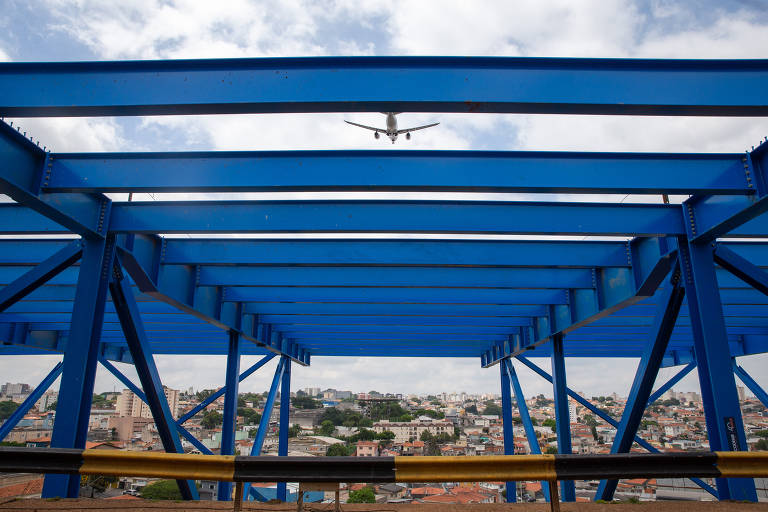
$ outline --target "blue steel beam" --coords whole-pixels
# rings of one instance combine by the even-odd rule
[[[105,358],[100,358],[99,361],[104,368],[106,369],[129,389],[142,401],[148,405],[149,403],[144,392]],[[176,424],[176,428],[180,434],[186,438],[190,443],[202,453],[208,455],[213,455],[213,452],[196,438],[180,424]]]
[[[63,363],[59,361],[54,367],[32,392],[0,426],[0,441],[2,441],[18,423],[30,409],[37,402],[60,375],[63,367]]]
[[[167,453],[184,453],[174,419],[169,407],[146,335],[140,313],[131,288],[123,275],[118,258],[113,268],[113,279],[109,285],[111,297],[119,318],[138,375],[161,441]],[[194,481],[176,480],[182,496],[186,500],[199,499]]]
[[[732,367],[734,374],[738,376],[739,378],[761,402],[768,409],[768,394],[742,367],[738,365],[736,359],[732,357]],[[0,439],[2,439],[1,435]]]
[[[692,361],[684,367],[649,396],[648,401],[648,405],[652,404],[684,377],[696,367],[695,361]]]
[[[730,363],[731,356],[727,341],[727,335],[715,272],[713,248],[710,244],[689,243],[687,237],[679,237],[680,262],[694,333],[694,347],[711,451],[725,450],[738,451],[747,449],[743,423],[732,369]],[[716,482],[720,499],[757,500],[754,479],[730,479],[718,478]]]
[[[220,450],[220,455],[235,455],[235,432],[237,425],[238,390],[240,367],[240,335],[235,331],[230,331],[227,357],[225,386],[226,388]],[[232,483],[228,481],[219,481],[218,486],[218,501],[232,501]]]
[[[750,194],[744,174],[740,154],[599,153],[492,151],[348,151],[183,152],[175,153],[89,153],[55,154],[51,175],[45,190],[52,192],[226,192],[313,190],[405,190],[438,191],[447,190],[550,193],[720,194]]]
[[[724,246],[720,245],[715,248],[714,257],[715,262],[742,280],[762,293],[768,295],[768,273],[767,273],[738,254]]]
[[[290,422],[291,369],[291,360],[283,357],[284,361],[284,368],[281,380],[280,397],[279,434],[278,456],[288,456],[288,450]],[[277,499],[286,502],[286,482],[277,482]]]
[[[289,359],[283,356],[281,356],[277,366],[275,372],[265,404],[255,439],[251,448],[250,456],[260,456],[263,444],[266,437],[278,388],[285,370],[285,365],[288,364]],[[250,483],[246,482],[243,487],[244,489],[244,500],[248,501],[250,497]]]
[[[191,410],[178,419],[177,423],[181,425],[220,397],[226,393],[227,387],[226,385],[221,388],[212,394]],[[265,356],[250,367],[244,372],[239,375],[238,382],[241,382],[260,368],[265,364],[275,357],[276,354],[270,353]]]
[[[627,242],[532,241],[522,240],[486,240],[348,239],[309,239],[305,238],[281,239],[166,239],[163,242],[163,264],[168,265],[414,265],[436,266],[445,265],[556,267],[560,268],[571,267],[582,268],[631,266],[627,256]]]
[[[82,252],[82,245],[80,241],[74,241],[55,253],[13,282],[0,289],[0,312],[5,310],[38,288],[80,259]]]
[[[658,204],[567,203],[563,202],[535,203],[518,202],[434,201],[329,201],[304,200],[247,202],[239,201],[162,201],[114,203],[109,230],[116,233],[295,233],[318,232],[371,232],[392,233],[409,232],[515,234],[654,236],[683,234],[685,230],[679,206]]]
[[[768,62],[764,60],[686,60],[490,57],[311,57],[299,58],[97,62],[7,63],[0,64],[0,115],[12,117],[157,115],[308,112],[409,112],[471,112],[579,114],[766,116],[768,112],[764,91],[768,88]],[[733,94],[733,82],[739,82],[738,94]]]
[[[558,454],[572,454],[570,423],[564,355],[563,350],[563,338],[562,334],[553,335],[551,360],[552,370],[552,380],[554,395],[554,401]],[[567,502],[575,501],[575,486],[573,481],[564,481],[560,482],[562,501]]]
[[[503,364],[499,365],[502,403],[502,410],[503,446],[505,455],[514,455],[514,430],[512,414],[512,405],[510,376],[506,366]],[[516,502],[516,482],[512,481],[506,481],[506,503],[512,503]]]
[[[67,411],[56,418],[52,434],[51,447],[85,449],[101,332],[108,285],[114,257],[114,240],[111,236],[104,239],[84,240],[75,301],[71,316],[71,328],[64,358],[57,410]],[[79,475],[48,474],[45,478],[42,494],[44,498],[57,497],[78,497],[80,483]]]
[[[675,265],[669,283],[665,286],[651,335],[638,365],[619,426],[611,448],[611,454],[628,453],[634,441],[665,354],[681,306],[685,295],[685,288],[679,283],[680,277],[679,265]],[[604,480],[600,482],[594,499],[612,501],[618,480]]]
[[[47,185],[54,158],[0,120],[0,161],[4,163],[0,170],[0,193],[5,194],[18,203],[32,210],[72,232],[88,238],[102,238],[106,233],[107,221],[111,202],[107,197],[100,194],[70,193],[41,193],[41,187]],[[12,219],[4,217],[4,225]],[[4,212],[10,212],[11,208],[5,207]]]
[[[531,454],[542,454],[536,433],[534,428],[520,383],[513,364],[510,359],[506,359],[500,366],[509,376],[520,417],[524,427]],[[542,481],[542,491],[547,502],[549,501],[549,483],[546,481]]]

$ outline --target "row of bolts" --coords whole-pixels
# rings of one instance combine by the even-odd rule
[[[22,135],[26,138],[27,133],[26,131],[22,132],[20,128],[20,126],[16,126],[18,132],[24,134]],[[30,136],[28,139],[32,142],[35,143],[34,139]],[[13,121],[10,121],[9,124],[10,127],[13,128]],[[5,118],[4,117],[0,117],[0,121],[5,122]],[[39,138],[36,144],[39,148],[40,147],[40,143]],[[47,147],[43,145],[43,150],[47,152]]]

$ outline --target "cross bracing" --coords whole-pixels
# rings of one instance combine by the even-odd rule
[[[227,426],[234,428],[231,394],[237,391],[239,354],[280,355],[268,402],[273,405],[278,384],[289,391],[292,362],[307,366],[314,356],[476,357],[484,368],[500,364],[503,385],[516,382],[512,360],[551,357],[560,436],[568,436],[564,359],[571,357],[634,357],[641,361],[615,449],[628,450],[660,366],[697,366],[712,449],[745,449],[733,371],[760,397],[761,388],[733,362],[734,357],[768,352],[768,226],[765,222],[768,143],[742,153],[714,154],[481,151],[300,151],[50,154],[6,123],[0,123],[0,190],[14,201],[0,206],[0,350],[5,354],[63,353],[62,401],[75,414],[58,422],[52,442],[59,447],[82,447],[96,362],[119,374],[109,361],[135,363],[145,399],[161,424],[164,448],[176,452],[190,433],[167,417],[152,354],[227,354]],[[372,111],[723,116],[768,115],[768,61],[427,58],[312,58],[205,61],[0,64],[0,115],[15,117]],[[115,194],[192,192],[232,194],[231,200],[117,202]],[[755,487],[733,479],[716,482],[718,497],[752,499]],[[242,199],[244,192],[301,192],[312,199]],[[45,494],[73,494],[77,481],[50,477]],[[602,194],[603,201],[566,202],[547,194]],[[370,192],[435,194],[428,199],[381,199]],[[656,196],[645,202],[620,203],[612,193]],[[676,194],[690,197],[681,204],[661,204],[654,198]],[[498,192],[531,194],[529,201],[511,201]],[[195,496],[194,486],[179,482],[187,498]],[[326,198],[328,192],[351,194],[346,199]],[[608,482],[598,492],[606,497],[613,493]],[[571,444],[561,437],[560,450],[568,451]]]

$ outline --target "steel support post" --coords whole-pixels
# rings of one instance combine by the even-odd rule
[[[738,365],[736,359],[732,358],[732,367],[734,372],[739,378],[761,402],[768,409],[768,394],[742,367]],[[0,439],[2,439],[1,435]]]
[[[280,410],[279,437],[278,456],[288,456],[288,446],[290,423],[290,412],[291,360],[285,356],[280,356],[285,360],[283,373],[281,381],[280,398]],[[287,496],[286,482],[277,482],[277,498],[285,503]]]
[[[500,372],[502,407],[504,453],[506,455],[514,455],[514,431],[512,415],[511,383],[509,373],[505,364],[499,364]],[[516,502],[516,482],[509,480],[506,484],[506,503],[512,503]]]
[[[694,350],[703,402],[711,451],[739,451],[747,448],[743,424],[731,362],[731,358],[715,269],[712,244],[706,243],[693,243],[683,236],[678,238],[684,284],[688,298],[688,307],[694,342]],[[716,482],[720,499],[757,501],[754,479],[728,479],[718,478]]]
[[[132,289],[123,274],[120,265],[117,261],[113,268],[114,276],[109,286],[113,304],[115,309],[138,376],[161,441],[167,453],[184,453],[174,418],[169,406],[144,328],[143,322]],[[199,498],[194,481],[177,480],[182,497],[187,500]]]
[[[668,286],[664,287],[651,333],[651,338],[645,348],[638,365],[635,376],[610,453],[628,453],[636,435],[662,362],[685,295],[685,288],[679,284],[680,276],[679,267],[675,265]],[[594,499],[611,501],[619,480],[601,480]]]
[[[560,333],[552,336],[552,351],[551,360],[554,396],[558,449],[559,454],[572,454],[569,408],[563,346],[563,337]],[[563,481],[561,485],[562,501],[567,502],[575,501],[575,485],[573,481]]]
[[[226,388],[223,419],[220,453],[222,455],[234,455],[235,443],[235,434],[237,415],[240,356],[240,336],[237,331],[231,330],[229,334],[229,340],[226,371]],[[232,482],[221,480],[218,484],[218,501],[230,501],[232,497]]]
[[[63,364],[59,361],[49,373],[23,402],[0,427],[0,441],[2,441],[42,396],[59,376],[62,370]]]
[[[220,397],[226,393],[227,386],[223,386],[188,412],[181,417],[177,422],[180,425],[188,420]],[[271,353],[266,355],[241,374],[238,378],[238,382],[241,382],[260,368],[276,356],[277,354]]]
[[[258,429],[257,434],[251,449],[250,456],[260,456],[264,441],[266,437],[277,392],[284,371],[285,365],[286,357],[281,357],[278,363],[270,388]],[[249,500],[251,484],[247,481],[244,485],[244,500]]]
[[[659,399],[659,398],[693,370],[696,366],[695,361],[692,361],[683,368],[654,392],[651,395],[648,400],[648,406]]]
[[[148,404],[147,399],[143,391],[107,360],[102,358],[99,361],[105,369],[106,369],[119,380],[139,398],[139,399]],[[179,433],[183,436],[202,453],[208,455],[213,455],[213,452],[203,444],[181,425],[177,423],[176,427]]]
[[[62,414],[57,414],[52,435],[51,447],[85,449],[99,348],[108,285],[114,259],[114,236],[103,239],[82,239],[83,253],[75,293],[68,344],[64,356],[57,408]],[[74,498],[78,496],[80,484],[80,475],[48,474],[45,478],[42,494],[44,498],[61,497]]]
[[[516,371],[511,360],[507,358],[502,366],[505,366],[509,375],[518,409],[524,428],[529,445],[530,454],[541,454],[541,450],[525,399]],[[542,481],[542,491],[546,501],[549,501],[549,483],[546,481]]]

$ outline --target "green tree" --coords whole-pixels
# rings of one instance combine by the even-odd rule
[[[255,424],[259,423],[261,419],[261,415],[253,409],[245,407],[239,407],[237,411],[238,416],[243,416],[245,424]]]
[[[373,489],[369,486],[367,486],[362,489],[350,492],[348,497],[347,503],[375,503],[375,495]]]
[[[583,423],[591,427],[597,425],[597,422],[593,415],[587,414],[583,417]]]
[[[300,425],[296,424],[294,424],[289,428],[288,437],[291,438],[296,437],[300,434],[302,429]]]
[[[502,408],[491,401],[488,401],[485,408],[482,413],[482,415],[487,415],[502,416]]]
[[[475,415],[479,414],[478,411],[477,406],[474,404],[472,404],[465,408],[465,412],[469,414],[475,414]]]
[[[305,395],[306,396],[297,396],[291,399],[292,405],[297,409],[316,409],[322,407],[321,403],[313,398]]]
[[[556,420],[551,418],[547,418],[542,422],[542,426],[550,427],[554,430],[556,427]]]
[[[367,429],[363,428],[360,428],[359,431],[358,435],[360,440],[367,441],[372,441],[376,439],[376,433],[372,430]]]
[[[198,401],[202,401],[206,399],[212,395],[217,390],[213,389],[203,389],[205,390],[201,390],[196,393],[196,397]]]
[[[0,420],[5,420],[10,417],[13,413],[20,405],[12,401],[2,401],[0,404]]]
[[[754,436],[755,435],[759,437],[768,438],[768,429],[764,430],[761,430],[754,432]]]
[[[145,499],[158,500],[182,500],[182,495],[175,480],[161,480],[145,486],[140,493],[141,497]]]
[[[223,423],[223,416],[217,411],[208,411],[202,416],[201,424],[204,428],[209,429],[213,429]]]
[[[326,420],[321,423],[318,433],[324,436],[331,436],[335,430],[335,424],[329,420]]]
[[[348,456],[352,455],[354,451],[354,447],[349,447],[342,443],[338,443],[329,446],[326,452],[326,456]]]
[[[396,436],[393,432],[388,430],[384,430],[376,435],[376,439],[381,440],[394,440]]]
[[[57,406],[57,400],[53,402],[46,407],[46,411],[56,410]]]
[[[546,450],[545,451],[546,454],[557,454],[558,452],[558,451],[557,447],[553,446],[547,446]]]
[[[768,451],[768,439],[763,438],[758,441],[755,445],[754,449],[758,451]]]

